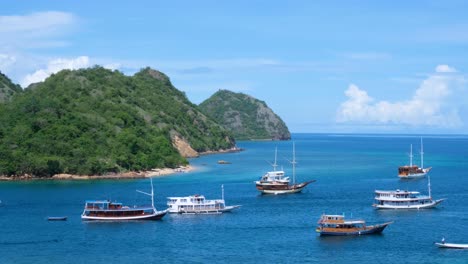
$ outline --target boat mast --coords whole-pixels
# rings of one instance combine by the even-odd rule
[[[224,202],[224,187],[223,183],[221,187],[222,191],[222,199]]]
[[[428,173],[428,194],[430,198],[432,198],[431,193],[431,185],[430,180],[430,176]]]
[[[423,166],[423,153],[424,155],[423,146],[423,141],[421,136],[421,153],[420,151],[421,159],[421,169],[425,168]]]
[[[413,165],[412,161],[413,163],[413,155],[412,148],[412,144],[410,144],[410,156],[409,154],[410,160],[410,167],[414,166]]]
[[[151,186],[151,193],[144,192],[139,190],[137,190],[137,192],[150,196],[151,196],[152,207],[155,208],[154,205],[154,192],[152,178],[150,178]]]
[[[276,171],[277,165],[278,167],[277,162],[277,147],[275,147],[275,159],[274,164],[272,164],[274,170],[272,171]]]
[[[293,159],[291,163],[292,163],[293,167],[293,185],[295,185],[295,166],[296,162],[295,157],[295,142],[293,142]]]

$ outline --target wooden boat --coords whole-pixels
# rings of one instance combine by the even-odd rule
[[[222,199],[210,200],[205,199],[204,195],[195,195],[184,197],[168,197],[168,203],[167,201],[168,209],[168,213],[191,214],[219,214],[232,211],[232,210],[240,207],[240,205],[228,206],[225,205],[224,194],[224,188],[222,184]]]
[[[318,226],[315,230],[322,236],[338,236],[359,235],[376,234],[380,233],[389,225],[394,222],[388,222],[380,224],[372,225],[367,226],[365,220],[345,220],[344,215],[329,215],[323,214],[318,222]]]
[[[401,209],[405,210],[410,209],[426,209],[433,208],[440,204],[444,199],[433,200],[431,194],[430,176],[428,178],[428,195],[422,195],[416,191],[403,191],[398,189],[394,191],[389,191],[375,190],[375,203],[372,205],[377,209]]]
[[[122,203],[112,202],[108,200],[92,200],[86,201],[84,210],[81,216],[82,220],[91,221],[118,221],[141,220],[157,220],[161,219],[165,214],[166,216],[168,210],[158,211],[154,206],[154,194],[152,180],[151,181],[151,193],[142,192],[137,190],[139,192],[151,196],[151,206],[132,206],[134,207],[125,206],[124,207]]]
[[[273,165],[273,171],[268,172],[260,178],[260,180],[255,182],[257,190],[264,194],[283,194],[296,193],[300,192],[309,184],[316,181],[312,180],[296,184],[295,179],[295,164],[297,163],[295,159],[295,146],[293,142],[293,159],[291,163],[293,167],[293,184],[290,184],[290,178],[285,176],[285,172],[283,171],[276,170],[277,164],[277,149],[275,149],[275,160]]]
[[[65,221],[67,220],[67,216],[50,216],[46,219],[49,221]]]
[[[409,165],[401,166],[398,168],[398,176],[402,179],[408,179],[421,178],[427,175],[431,169],[431,167],[427,168],[424,168],[423,159],[424,152],[423,151],[423,146],[422,137],[421,139],[421,149],[420,153],[421,157],[421,165],[420,167],[416,165],[413,164],[413,160],[412,143],[410,146],[410,153],[409,155],[410,159],[410,163]]]

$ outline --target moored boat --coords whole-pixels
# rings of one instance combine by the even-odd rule
[[[167,214],[167,210],[159,211],[154,207],[154,194],[152,180],[151,181],[151,193],[139,191],[138,192],[151,196],[151,200],[152,204],[149,206],[132,206],[134,207],[124,206],[122,203],[112,202],[108,200],[90,200],[86,201],[84,210],[81,216],[82,220],[91,221],[119,221],[142,220],[158,220]]]
[[[403,191],[398,189],[389,191],[379,190],[375,190],[375,203],[372,205],[377,209],[426,209],[433,208],[445,200],[443,199],[434,200],[431,195],[430,178],[428,176],[428,195],[423,195],[416,191]]]
[[[275,149],[275,160],[273,164],[273,171],[268,172],[259,179],[261,180],[255,181],[257,190],[264,194],[283,194],[296,193],[300,192],[309,184],[316,181],[312,180],[296,184],[295,179],[295,167],[296,163],[295,156],[295,146],[293,142],[293,159],[291,163],[293,167],[293,182],[294,183],[290,184],[290,178],[286,176],[284,170],[276,170],[277,164],[277,149]]]
[[[388,222],[380,224],[372,225],[366,225],[365,221],[360,219],[356,220],[345,220],[344,215],[329,215],[323,214],[319,220],[316,230],[321,236],[337,236],[360,235],[375,234],[380,233],[390,224],[394,222]]]
[[[421,178],[427,175],[431,169],[433,167],[424,168],[423,155],[424,155],[422,137],[421,140],[421,148],[420,152],[421,158],[421,165],[420,167],[416,165],[413,164],[413,158],[412,143],[410,146],[410,153],[409,155],[410,159],[410,163],[409,165],[401,166],[398,168],[398,176],[402,179],[410,179]]]
[[[447,243],[445,242],[445,238],[443,237],[441,241],[442,242],[437,242],[433,243],[438,247],[441,248],[458,249],[468,249],[468,244],[451,243]]]
[[[191,214],[219,214],[232,211],[232,210],[240,207],[240,205],[226,206],[224,198],[224,187],[222,184],[222,199],[208,200],[202,195],[194,195],[183,197],[167,197],[168,213]]]
[[[47,220],[50,221],[66,221],[67,219],[67,217],[65,216],[51,216],[47,217]]]

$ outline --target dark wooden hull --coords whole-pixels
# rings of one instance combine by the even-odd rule
[[[330,228],[324,229],[317,228],[317,232],[322,236],[343,236],[358,235],[362,235],[377,234],[382,233],[382,232],[388,225],[392,223],[393,222],[387,222],[389,223],[385,223],[372,226],[369,226],[365,228],[360,229],[346,230],[340,229],[334,230],[330,230]]]
[[[292,185],[280,183],[276,184],[269,183],[265,184],[259,183],[256,184],[256,188],[261,192],[267,194],[275,194],[292,193],[296,193],[301,191],[309,184],[313,182],[315,182],[315,180],[305,182],[301,183]]]

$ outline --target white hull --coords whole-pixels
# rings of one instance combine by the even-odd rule
[[[399,209],[403,210],[412,209],[418,209],[416,210],[423,209],[428,209],[436,207],[437,205],[441,203],[444,199],[439,199],[441,200],[437,200],[430,203],[425,204],[407,205],[397,205],[399,206],[393,205],[382,205],[374,204],[373,206],[377,209]]]
[[[159,219],[163,217],[168,211],[169,210],[166,210],[162,211],[156,211],[152,214],[133,216],[112,217],[107,217],[89,216],[83,215],[81,216],[82,220],[93,221],[122,221],[143,220],[148,220]]]
[[[447,243],[434,243],[440,248],[444,248],[461,249],[468,249],[468,244],[463,244]]]
[[[224,208],[220,209],[199,209],[195,210],[173,209],[168,209],[168,212],[174,214],[219,214],[232,211],[232,210],[240,207],[240,205],[235,205],[233,206],[225,206]]]
[[[425,173],[417,173],[401,176],[403,175],[399,175],[399,178],[404,179],[413,179],[425,177],[427,174],[427,172],[423,172]]]
[[[303,188],[295,188],[297,189],[280,190],[262,190],[259,192],[266,194],[276,194],[274,195],[283,194],[288,194],[301,192]]]

